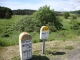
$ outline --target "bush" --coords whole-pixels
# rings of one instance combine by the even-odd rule
[[[72,25],[72,29],[76,30],[80,30],[80,22],[76,21],[73,21]]]
[[[70,19],[74,20],[77,19],[77,16],[75,15],[70,16],[73,18]]]
[[[40,8],[37,12],[33,14],[34,17],[37,21],[38,19],[39,24],[42,26],[46,25],[50,25],[51,27],[54,27],[58,30],[60,30],[62,27],[63,26],[59,20],[59,18],[57,18],[55,13],[54,10],[50,10],[50,7],[45,5],[46,6],[40,7]],[[53,29],[54,28],[50,29],[53,30]],[[52,26],[51,25],[52,24]]]
[[[19,31],[23,31],[21,32],[25,31],[30,32],[36,31],[39,32],[40,28],[40,24],[36,21],[38,20],[36,20],[30,15],[31,16],[26,16],[26,17],[18,21],[13,25],[13,29]]]
[[[67,12],[64,12],[64,18],[67,19],[69,19],[67,18],[71,15]]]
[[[46,25],[49,26],[51,31],[59,30],[62,29],[63,24],[62,26],[60,19],[56,17],[55,13],[52,9],[51,11],[50,8],[46,6],[45,6],[43,7],[42,7],[36,12],[32,15],[27,16],[24,18],[20,20],[13,25],[13,29],[15,30],[24,31],[33,32],[34,31],[39,32],[41,27],[42,26]]]

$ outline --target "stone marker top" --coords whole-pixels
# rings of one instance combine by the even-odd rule
[[[43,31],[46,31],[50,29],[46,26],[44,26],[40,29]]]
[[[23,41],[26,40],[31,40],[33,38],[26,32],[22,32],[19,36],[19,40]]]

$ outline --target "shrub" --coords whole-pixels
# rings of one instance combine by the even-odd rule
[[[70,19],[74,20],[77,19],[77,16],[75,15],[70,16],[73,18]]]
[[[39,32],[41,27],[42,26],[46,25],[49,26],[51,31],[59,30],[62,29],[63,24],[62,26],[60,19],[56,17],[55,13],[52,9],[51,11],[50,8],[46,6],[45,6],[43,7],[42,7],[36,12],[32,15],[27,16],[24,18],[20,20],[13,25],[13,29],[15,30],[24,31],[33,32],[34,31]]]
[[[22,31],[32,32],[35,31],[39,32],[40,26],[38,22],[37,23],[37,19],[36,21],[30,14],[30,16],[26,16],[26,17],[18,21],[13,25],[13,29],[15,30]]]
[[[62,27],[63,26],[59,20],[56,16],[55,12],[53,11],[55,10],[50,10],[50,7],[45,5],[46,6],[40,7],[40,9],[32,15],[34,16],[34,17],[37,21],[38,19],[38,21],[41,26],[46,25],[50,25],[51,23],[53,28],[54,27],[58,30],[60,30]],[[50,29],[53,30],[53,29],[54,28]]]
[[[64,18],[67,19],[69,19],[67,18],[71,15],[67,12],[64,12]]]
[[[77,30],[79,30],[80,28],[80,22],[74,21],[72,24],[72,29]]]

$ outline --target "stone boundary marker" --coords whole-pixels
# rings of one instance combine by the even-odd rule
[[[32,37],[26,32],[22,32],[19,36],[19,44],[20,56],[21,60],[28,60],[28,59],[32,58]]]

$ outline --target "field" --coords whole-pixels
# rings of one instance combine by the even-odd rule
[[[18,44],[18,35],[21,33],[17,31],[14,31],[11,29],[13,24],[24,17],[26,16],[24,16],[20,15],[22,16],[15,15],[14,17],[13,15],[11,19],[0,19],[0,46],[8,46]]]
[[[32,40],[33,44],[34,47],[33,47],[35,51],[32,52],[34,53],[32,54],[37,55],[38,58],[42,58],[43,59],[44,57],[44,60],[50,60],[44,56],[51,56],[53,55],[49,53],[51,52],[50,51],[54,50],[54,52],[58,50],[62,50],[61,51],[65,49],[65,51],[71,50],[74,49],[78,44],[79,46],[80,40],[79,42],[80,36],[79,38],[80,34],[80,30],[72,30],[70,27],[72,26],[72,22],[74,21],[75,23],[75,20],[74,20],[72,21],[69,17],[68,19],[64,19],[64,17],[63,16],[59,16],[59,18],[60,18],[63,25],[63,28],[65,29],[54,32],[50,32],[49,34],[49,38],[47,40],[47,44],[48,48],[47,46],[46,50],[47,48],[51,50],[47,50],[46,55],[39,55],[42,53],[39,53],[41,49],[39,47],[39,50],[36,49],[35,46],[40,46],[41,44],[41,40],[39,38],[39,33],[35,32],[27,32],[32,36]],[[21,19],[27,16],[28,15],[15,15],[10,19],[0,19],[0,51],[5,51],[2,49],[7,49],[13,47],[13,44],[15,46],[12,50],[16,48],[18,48],[18,44],[19,38],[18,38],[20,33],[22,32],[20,31],[18,31],[12,30],[12,28],[15,23],[16,22]],[[19,57],[14,56],[13,60],[19,60]],[[76,21],[80,22],[80,18],[79,16],[76,20]],[[54,42],[52,43],[53,45],[52,45],[49,43]],[[54,56],[56,55],[52,56],[54,57],[56,58],[58,58]],[[54,45],[56,47],[53,47],[53,46]],[[62,46],[66,45],[65,46],[65,47]],[[19,56],[18,53],[17,55]],[[74,45],[75,43],[75,47]],[[36,57],[35,55],[34,57]],[[8,46],[10,47],[7,47]]]
[[[14,16],[10,19],[0,19],[0,38],[1,36],[0,41],[0,45],[2,46],[6,46],[18,44],[18,37],[21,32],[22,31],[15,31],[11,29],[13,27],[14,23],[21,19],[22,18],[27,17],[25,15],[21,16],[23,15],[16,15]],[[72,30],[70,28],[71,24],[72,26],[71,21],[72,23],[71,19],[64,19],[62,15],[60,18],[62,21],[63,26],[64,30],[62,30],[55,32],[50,32],[49,37],[47,40],[49,41],[54,40],[62,40],[71,39],[78,38],[76,37],[80,35],[80,31]],[[39,33],[35,32],[31,32],[33,33],[27,32],[29,33],[30,33],[32,37],[34,39],[32,39],[34,43],[39,42],[40,42],[39,35]],[[80,17],[78,17],[77,20],[78,21],[80,22],[80,19],[79,21]],[[35,35],[35,36],[34,37],[34,35]],[[56,38],[55,39],[55,37],[56,37]]]

